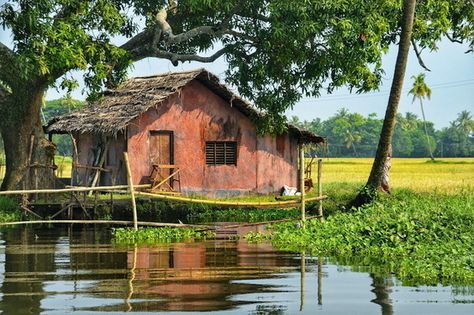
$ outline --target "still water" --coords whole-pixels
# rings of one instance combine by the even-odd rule
[[[368,270],[335,265],[324,259],[277,251],[267,244],[252,245],[240,240],[226,240],[146,246],[119,246],[111,242],[110,230],[103,227],[60,227],[52,228],[15,228],[2,230],[0,240],[0,310],[5,314],[121,314],[128,312],[137,314],[169,312],[190,314],[194,313],[211,312],[218,314],[373,314],[474,314],[474,287],[427,286],[417,287],[403,286],[391,276],[376,276],[368,272],[353,270]]]

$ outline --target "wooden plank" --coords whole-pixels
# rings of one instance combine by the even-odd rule
[[[18,190],[4,191],[0,191],[0,195],[16,195],[20,194],[39,193],[57,193],[76,192],[99,191],[107,191],[121,189],[127,189],[130,187],[127,185],[117,185],[115,186],[99,186],[95,187],[67,186],[71,188],[57,189],[50,189],[28,190]],[[145,184],[141,185],[134,185],[133,188],[149,188],[152,186],[149,184]]]
[[[162,180],[157,184],[152,186],[151,190],[155,190],[161,186],[166,183],[167,185],[167,181],[171,178],[178,174],[181,171],[178,169],[167,177]],[[168,186],[171,188],[171,187],[169,184]]]
[[[157,164],[156,166],[161,169],[170,169],[177,168],[177,165],[175,165],[169,164],[171,165],[165,164]]]

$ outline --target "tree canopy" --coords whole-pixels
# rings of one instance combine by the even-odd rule
[[[323,1],[318,0],[52,0],[7,0],[0,10],[0,22],[12,35],[12,43],[0,43],[0,129],[4,143],[7,169],[2,188],[6,190],[20,185],[31,165],[43,165],[41,178],[49,178],[52,146],[44,141],[40,111],[46,88],[56,85],[69,91],[78,85],[69,74],[74,70],[82,70],[91,98],[96,98],[105,87],[114,87],[125,78],[128,67],[136,61],[149,57],[169,60],[174,65],[190,61],[208,63],[222,57],[227,59],[226,81],[236,87],[241,95],[256,105],[263,115],[259,115],[260,130],[277,134],[286,127],[283,112],[304,96],[318,96],[323,88],[330,92],[341,86],[348,86],[352,91],[363,92],[378,88],[383,72],[381,59],[391,44],[397,43],[402,31],[401,23],[402,3],[398,0]],[[474,46],[474,7],[470,1],[458,0],[423,0],[417,7],[412,44],[422,65],[421,52],[425,49],[436,49],[436,43],[443,35],[456,42],[468,42],[471,50]],[[348,136],[348,143],[356,141]]]
[[[1,9],[0,20],[5,28],[11,30],[13,37],[13,50],[2,44],[0,51],[13,63],[2,62],[0,78],[7,90],[15,90],[22,78],[27,81],[38,77],[48,86],[56,84],[67,89],[75,88],[78,84],[67,75],[70,70],[86,70],[85,80],[93,97],[105,86],[112,86],[124,79],[128,67],[135,61],[149,57],[164,58],[176,65],[180,62],[192,61],[211,62],[224,55],[230,65],[226,72],[226,80],[238,88],[239,92],[268,114],[266,129],[272,130],[276,126],[282,126],[282,113],[303,95],[318,96],[322,88],[331,90],[344,84],[359,92],[376,89],[383,73],[381,58],[391,44],[396,42],[400,29],[398,19],[401,8],[400,1],[391,0],[355,1],[260,0],[256,1],[234,0],[187,0],[183,1],[105,0],[8,0]],[[436,41],[445,34],[455,41],[468,39],[472,48],[474,41],[473,30],[474,10],[468,1],[428,0],[420,2],[415,23],[415,35],[420,51],[425,48],[436,49]]]
[[[374,114],[366,116],[356,113],[349,112],[345,109],[342,109],[325,120],[317,118],[310,121],[302,120],[295,116],[291,117],[290,123],[302,128],[327,137],[328,148],[319,148],[317,152],[319,156],[340,157],[374,157],[383,121]],[[469,111],[461,111],[455,120],[451,121],[449,127],[437,129],[431,121],[425,121],[430,137],[431,143],[436,145],[433,148],[435,157],[466,157],[474,155],[474,121]],[[393,157],[428,157],[429,151],[425,137],[423,119],[410,112],[403,114],[398,114],[392,142],[393,148]],[[353,138],[348,138],[347,133],[355,134]]]

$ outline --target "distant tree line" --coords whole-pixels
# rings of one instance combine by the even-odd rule
[[[46,101],[42,109],[43,123],[44,125],[48,122],[54,117],[62,115],[81,108],[84,104],[84,102],[70,98],[63,98],[54,100]],[[53,135],[53,141],[57,146],[57,151],[59,155],[66,156],[72,156],[72,148],[71,137],[68,135]]]
[[[298,117],[294,116],[289,120],[290,124],[306,129],[327,138],[329,147],[318,150],[321,156],[343,157],[374,157],[382,125],[384,119],[379,119],[375,113],[370,114],[366,117],[357,113],[351,113],[346,109],[342,109],[325,121],[318,118],[308,121],[301,121]],[[426,120],[426,128],[433,151],[435,157],[465,157],[474,156],[474,121],[469,111],[462,111],[454,121],[450,122],[449,126],[436,131],[432,122]],[[418,116],[413,113],[408,112],[404,115],[398,114],[392,145],[393,149],[393,155],[399,157],[430,157],[428,142],[425,133],[423,122]]]

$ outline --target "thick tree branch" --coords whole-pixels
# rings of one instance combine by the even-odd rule
[[[427,71],[431,71],[425,64],[421,56],[421,52],[418,48],[414,40],[412,38],[411,42],[415,52],[419,65]]]
[[[201,56],[193,54],[179,54],[161,50],[158,49],[154,51],[150,57],[154,57],[166,59],[170,60],[174,66],[178,66],[178,62],[192,61],[196,61],[205,63],[209,63],[213,62],[223,55],[224,55],[227,50],[227,47],[223,47],[223,48],[217,51],[213,54],[209,56]]]

